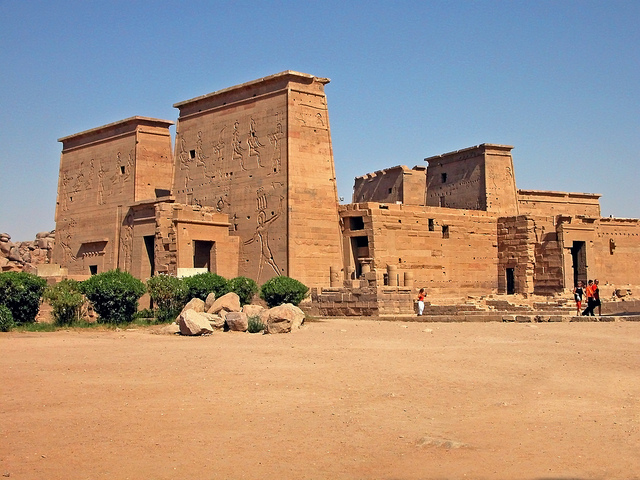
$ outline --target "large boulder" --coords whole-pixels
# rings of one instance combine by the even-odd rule
[[[270,334],[283,333],[287,333],[300,327],[304,321],[305,315],[301,309],[291,304],[285,304],[263,311],[260,317],[261,321],[266,326],[265,331]]]
[[[193,310],[196,312],[201,313],[205,311],[205,302],[202,300],[198,298],[193,298],[184,306],[181,313],[185,312],[187,310]]]
[[[205,303],[205,310],[203,311],[207,312],[210,310],[214,303],[216,299],[215,293],[211,292],[206,298]]]
[[[225,322],[225,318],[221,317],[221,316],[204,312],[200,314],[204,316],[205,316],[209,322],[210,326],[215,330],[224,330]]]
[[[247,331],[248,327],[248,318],[246,314],[242,312],[228,312],[225,317],[226,323],[230,331],[239,331],[243,332]]]
[[[230,292],[215,300],[215,301],[209,310],[206,311],[209,313],[215,314],[219,314],[223,317],[226,312],[241,312],[240,300],[239,296],[235,292]]]
[[[178,316],[177,321],[182,335],[187,335],[191,336],[207,334],[213,332],[213,329],[210,324],[208,318],[200,313],[193,310],[185,310]]]
[[[260,316],[260,315],[265,309],[263,306],[259,305],[247,304],[242,307],[242,312],[246,314],[248,318],[255,316]]]

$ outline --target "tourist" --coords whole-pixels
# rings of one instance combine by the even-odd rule
[[[576,287],[573,291],[574,297],[576,303],[577,315],[581,315],[581,309],[583,294],[583,282],[579,281]]]
[[[593,283],[593,280],[589,280],[585,292],[586,297],[587,301],[587,307],[582,313],[583,316],[595,316],[593,311],[595,307],[595,303],[594,294],[595,287]]]
[[[419,291],[418,296],[418,303],[417,301],[418,307],[418,316],[422,316],[423,315],[424,307],[424,299],[426,295],[425,289],[423,288],[422,287]]]
[[[601,303],[599,295],[599,283],[598,279],[595,279],[594,282],[594,292],[593,290],[594,296],[594,305],[598,307],[598,316],[601,316]]]

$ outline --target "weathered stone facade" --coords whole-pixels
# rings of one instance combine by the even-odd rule
[[[118,267],[144,279],[157,272],[179,275],[182,269],[211,271],[230,278],[241,274],[262,283],[276,275],[289,275],[312,287],[317,312],[348,314],[383,314],[412,313],[415,290],[424,286],[432,297],[450,298],[503,293],[552,295],[572,288],[576,280],[599,277],[603,291],[606,285],[636,285],[640,254],[640,221],[633,219],[600,218],[599,194],[517,190],[510,145],[484,144],[427,158],[428,166],[399,166],[356,177],[352,204],[338,205],[325,86],[329,79],[288,71],[174,104],[179,110],[173,156],[169,128],[174,122],[135,117],[60,139],[63,144],[56,215],[56,243],[52,258],[72,275],[86,275]]]

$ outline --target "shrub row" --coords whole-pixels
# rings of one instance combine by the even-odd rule
[[[156,306],[155,316],[159,322],[172,321],[191,298],[205,299],[212,292],[217,298],[229,292],[235,292],[240,298],[241,305],[249,304],[259,289],[255,281],[245,277],[237,277],[229,280],[212,273],[204,273],[182,279],[166,275],[156,275],[145,284],[128,273],[116,269],[93,276],[85,281],[64,280],[47,288],[45,280],[32,274],[13,272],[0,273],[0,331],[8,331],[15,325],[34,322],[43,296],[52,307],[55,322],[60,325],[67,325],[79,320],[85,298],[90,301],[101,322],[119,324],[131,321],[138,308],[138,300],[147,291]],[[300,282],[288,277],[280,276],[268,280],[260,290],[260,297],[271,307],[286,303],[298,304],[307,294],[308,288]]]

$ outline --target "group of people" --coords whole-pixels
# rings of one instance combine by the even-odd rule
[[[601,316],[601,303],[599,294],[598,279],[593,280],[588,280],[588,284],[585,288],[582,281],[579,281],[577,287],[573,290],[574,298],[576,303],[577,315],[590,316],[594,316],[594,309],[598,307],[598,315]],[[586,309],[582,312],[582,301],[586,295],[587,305]]]

